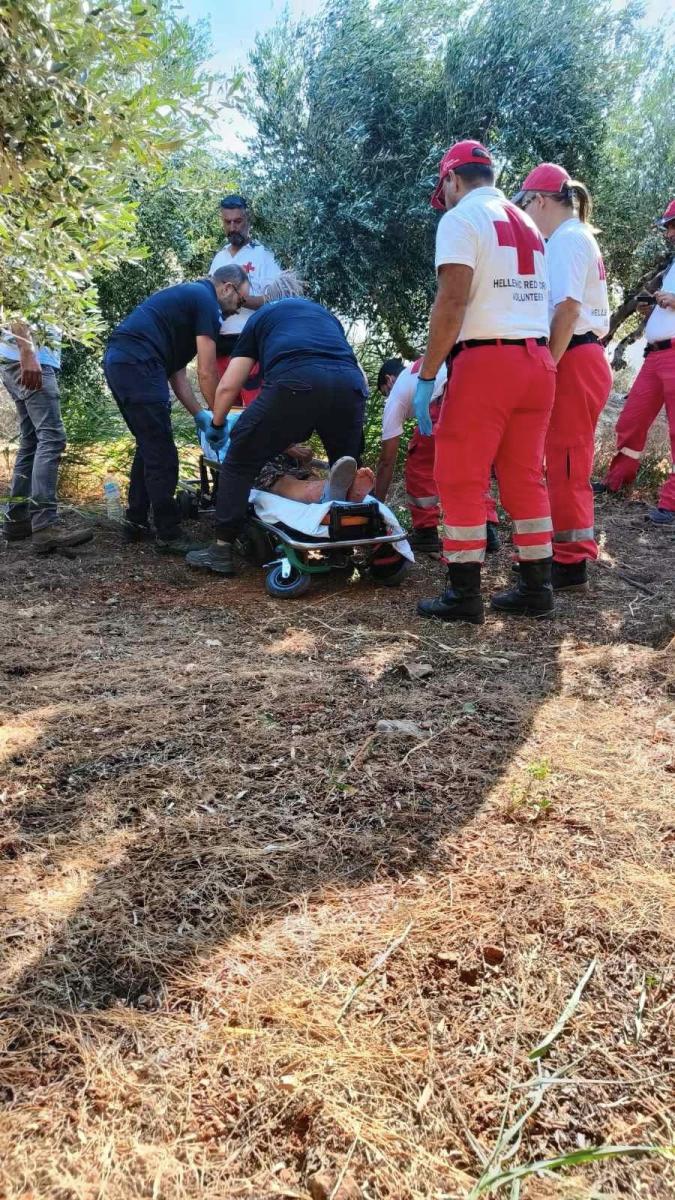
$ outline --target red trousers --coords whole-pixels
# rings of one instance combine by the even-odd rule
[[[417,426],[409,442],[404,474],[406,491],[406,498],[414,529],[437,528],[441,514],[434,475],[435,457],[435,437],[422,435]],[[486,495],[487,520],[497,524],[498,516],[494,500],[488,488]],[[435,428],[441,406],[439,401],[433,401],[430,407],[430,414]]]
[[[244,386],[241,390],[240,396],[242,407],[248,407],[259,394],[262,389],[262,382],[259,364],[255,363]],[[219,377],[221,379],[231,360],[231,356],[220,356],[216,358],[216,367]]]
[[[527,561],[551,557],[551,521],[548,494],[543,473],[544,442],[554,400],[556,369],[548,348],[529,338],[526,346],[495,345],[466,349],[457,354],[436,431],[435,477],[444,518],[443,533],[444,557],[448,563],[484,561],[487,511],[486,488],[493,462],[496,470],[502,502],[514,521],[513,540],[519,559]]]
[[[558,364],[554,405],[545,445],[546,475],[553,527],[553,557],[559,563],[574,563],[597,558],[598,550],[594,535],[594,503],[590,479],[594,455],[596,426],[611,391],[612,374],[605,352],[598,343],[579,345],[564,353]]]
[[[672,470],[667,481],[659,491],[658,506],[675,512],[675,346],[667,350],[653,351],[647,355],[630,391],[616,426],[617,452],[612,460],[605,482],[610,491],[616,491],[632,483],[636,477],[650,427],[665,404],[670,433]]]

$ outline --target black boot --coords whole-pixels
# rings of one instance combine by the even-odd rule
[[[438,598],[419,601],[417,608],[418,614],[425,617],[433,617],[447,621],[462,621],[474,624],[484,624],[484,611],[480,588],[481,574],[481,563],[454,563],[448,567],[448,587]]]
[[[499,551],[501,544],[499,533],[499,525],[494,522],[487,522],[486,529],[486,553],[495,553]]]
[[[186,563],[191,567],[208,570],[224,576],[231,577],[235,576],[235,569],[233,557],[233,544],[223,542],[213,542],[207,547],[192,551],[186,554]]]
[[[551,570],[552,558],[531,561],[520,560],[519,581],[514,588],[495,594],[491,600],[491,606],[494,610],[507,614],[542,617],[550,615],[553,610],[553,594],[551,582]]]
[[[588,585],[587,566],[587,559],[574,563],[560,563],[554,560],[552,565],[551,580],[554,591],[575,591],[587,590]]]
[[[409,535],[408,540],[411,547],[415,552],[426,554],[439,554],[441,550],[441,542],[439,537],[437,528],[434,526],[430,527],[413,529]]]

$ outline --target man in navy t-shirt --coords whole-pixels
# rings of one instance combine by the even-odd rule
[[[213,413],[213,430],[221,428],[230,409],[237,403],[240,391],[255,361],[259,362],[264,383],[261,393],[243,413],[232,430],[229,447],[220,471],[216,512],[216,541],[204,550],[188,554],[190,566],[204,567],[225,575],[234,575],[233,546],[246,518],[250,488],[263,465],[294,443],[304,443],[315,431],[319,434],[331,464],[343,456],[361,457],[367,383],[339,322],[327,309],[298,295],[269,303],[250,317],[236,344],[232,359],[218,386]]]
[[[187,376],[186,366],[196,355],[199,386],[209,408],[213,407],[218,379],[215,362],[216,347],[222,316],[236,312],[248,296],[249,284],[245,272],[235,264],[218,269],[214,275],[194,282],[181,284],[157,292],[137,307],[110,335],[104,359],[105,376],[123,417],[136,440],[136,450],[131,469],[124,535],[133,542],[151,537],[148,512],[152,507],[158,548],[166,552],[186,553],[190,546],[181,533],[175,495],[178,478],[178,455],[171,427],[169,387],[193,417],[203,411]]]

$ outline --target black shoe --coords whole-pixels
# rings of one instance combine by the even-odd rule
[[[486,553],[495,553],[499,551],[501,547],[501,542],[499,534],[499,525],[494,522],[487,522],[486,531],[487,540],[486,543]]]
[[[598,496],[603,495],[609,492],[610,490],[605,482],[601,481],[592,481],[591,484],[593,494]]]
[[[177,529],[173,533],[162,536],[158,534],[156,540],[156,549],[158,553],[184,556],[191,552],[196,552],[204,549],[204,543],[195,541],[186,536],[181,529]]]
[[[66,550],[91,541],[94,535],[92,529],[84,526],[67,528],[61,520],[56,521],[41,529],[34,531],[32,537],[32,549],[35,554],[48,554],[54,551]]]
[[[491,600],[491,607],[496,611],[511,615],[521,615],[539,617],[549,616],[553,610],[553,594],[551,582],[551,558],[529,561],[521,560],[519,566],[519,581],[515,588],[495,594]]]
[[[584,591],[588,589],[587,559],[576,563],[560,563],[553,560],[551,574],[551,582],[554,591]]]
[[[459,621],[475,624],[484,624],[484,611],[480,588],[481,570],[481,563],[461,563],[448,566],[448,587],[438,598],[419,601],[417,608],[418,615],[452,622]]]
[[[233,556],[233,547],[231,543],[221,543],[213,542],[208,547],[198,550],[194,550],[186,555],[186,563],[193,568],[204,569],[226,576],[231,577],[235,575]]]
[[[136,543],[153,541],[155,535],[149,524],[145,523],[138,523],[125,519],[122,525],[122,535],[125,542],[131,544]]]
[[[424,528],[413,529],[408,536],[408,540],[413,551],[424,554],[439,554],[442,547],[436,526]]]
[[[31,522],[29,518],[17,520],[6,517],[3,526],[4,536],[8,542],[22,540],[30,538],[32,534],[32,529]]]

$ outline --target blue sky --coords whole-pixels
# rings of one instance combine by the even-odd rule
[[[238,67],[245,66],[247,53],[252,49],[256,35],[270,29],[287,9],[294,18],[312,15],[320,9],[323,0],[221,0],[220,4],[211,0],[182,0],[180,6],[192,20],[209,19],[214,53],[209,65],[213,70],[230,74]],[[218,143],[213,150],[236,151],[244,148],[238,134],[250,132],[250,124],[238,114],[224,112],[215,131]]]
[[[269,29],[287,8],[293,17],[313,15],[321,8],[323,0],[219,0],[182,0],[181,7],[192,20],[209,19],[214,53],[210,65],[215,70],[230,74],[239,66],[244,66],[247,54],[252,48],[256,35]],[[224,151],[241,149],[238,132],[247,132],[246,124],[240,115],[225,112],[215,131],[219,145],[213,148]],[[673,10],[673,0],[646,0],[646,18],[650,24],[655,24]]]

